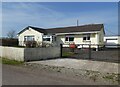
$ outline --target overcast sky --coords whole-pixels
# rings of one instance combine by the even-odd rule
[[[2,24],[3,36],[6,36],[6,33],[11,30],[16,30],[17,33],[23,29],[24,28],[30,25],[33,26],[43,28],[50,28],[59,27],[72,26],[76,26],[77,22],[75,21],[79,20],[79,25],[91,24],[98,23],[103,23],[105,27],[106,36],[107,35],[117,35],[118,33],[118,3],[116,2],[94,2],[72,2],[55,2],[57,3],[51,2],[44,2],[46,3],[40,2],[3,2],[2,5]],[[0,14],[1,16],[1,12]]]

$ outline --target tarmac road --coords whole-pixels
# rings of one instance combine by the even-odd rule
[[[66,75],[62,73],[50,71],[43,70],[39,70],[36,68],[32,69],[27,67],[21,66],[4,65],[3,65],[2,68],[3,68],[2,71],[2,84],[5,85],[98,85],[99,83],[99,85],[102,83],[91,81],[91,80],[75,76],[67,75]]]

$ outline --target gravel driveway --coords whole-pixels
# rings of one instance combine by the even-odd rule
[[[89,60],[75,59],[67,58],[61,59],[63,58],[59,59],[61,58],[57,59],[55,59],[47,60],[35,61],[29,62],[27,63],[35,64],[33,63],[47,65],[53,66],[57,66],[69,68],[79,69],[83,69],[88,70],[97,71],[105,73],[109,73],[107,72],[112,73],[118,73],[118,65],[120,64],[116,63],[107,62],[93,61]]]

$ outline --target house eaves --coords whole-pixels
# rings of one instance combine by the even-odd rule
[[[74,34],[74,35],[81,34],[89,34],[94,33],[98,33],[100,31],[94,31],[92,32],[76,32],[64,33],[57,33],[54,35],[61,35]]]

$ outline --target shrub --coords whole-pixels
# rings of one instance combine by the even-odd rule
[[[37,44],[36,41],[25,41],[26,48],[27,47],[36,47]]]

